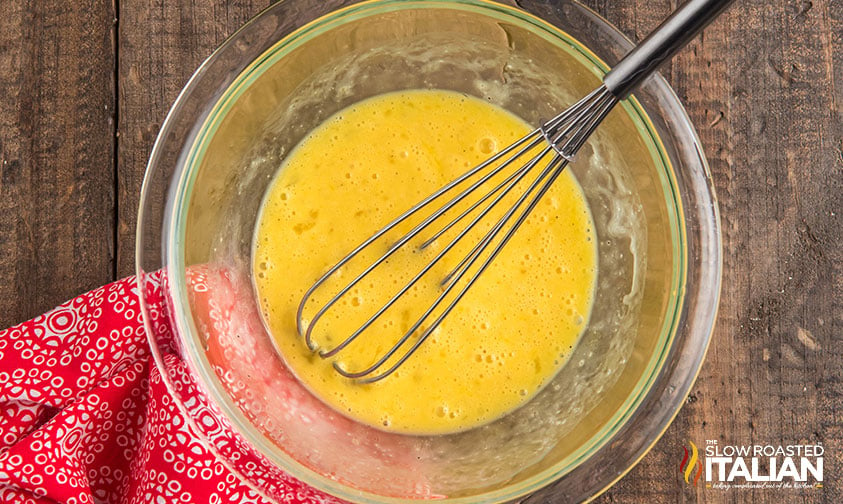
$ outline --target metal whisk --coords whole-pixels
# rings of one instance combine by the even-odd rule
[[[365,383],[377,382],[395,372],[430,336],[494,260],[592,133],[614,106],[722,12],[733,0],[688,0],[639,45],[630,52],[604,77],[602,85],[587,96],[514,143],[425,198],[372,235],[321,276],[306,292],[297,310],[297,329],[310,349],[324,358],[334,357],[367,330],[480,223],[489,218],[490,211],[523,182],[527,189],[519,194],[513,193],[514,202],[471,249],[440,281],[441,292],[392,347],[365,369],[353,371],[345,370],[334,361],[334,369],[344,376]],[[460,214],[431,234],[418,248],[425,248],[463,221],[469,221],[430,262],[352,333],[331,349],[319,349],[314,342],[314,330],[327,312],[362,281],[396,252],[422,233],[430,231],[430,227],[452,209]],[[385,252],[337,292],[306,321],[304,314],[307,303],[330,278],[353,259],[383,239],[386,234],[412,217],[421,218],[420,222],[386,248]],[[452,191],[457,194],[425,216],[419,212]],[[531,182],[527,176],[536,170],[538,174]],[[463,211],[459,205],[468,205]]]

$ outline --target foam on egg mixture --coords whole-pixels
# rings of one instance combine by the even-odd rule
[[[413,434],[440,434],[468,429],[492,421],[530,400],[559,371],[585,327],[591,310],[597,266],[594,227],[585,197],[572,172],[563,172],[518,232],[454,310],[410,359],[392,376],[365,386],[338,375],[331,365],[335,359],[347,370],[362,370],[388,350],[442,290],[437,280],[422,281],[354,342],[332,359],[322,359],[310,352],[296,329],[296,309],[308,287],[351,249],[417,201],[530,131],[527,125],[507,111],[476,98],[449,91],[415,90],[376,96],[340,111],[309,134],[287,157],[266,194],[254,237],[253,274],[264,322],[285,362],[302,382],[325,403],[352,418],[381,429]],[[331,348],[356,329],[413,274],[435,257],[448,242],[447,234],[425,249],[405,247],[360,284],[320,321],[313,338],[320,347]],[[443,278],[476,241],[470,241],[431,271],[430,279]],[[330,280],[337,288],[357,276],[351,264]],[[376,258],[385,250],[373,250],[360,258],[361,265]],[[328,300],[327,293],[310,308]]]

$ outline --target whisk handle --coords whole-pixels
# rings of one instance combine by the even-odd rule
[[[689,0],[680,7],[621,60],[603,79],[605,85],[618,99],[623,99],[642,81],[649,76],[664,62],[672,57],[677,51],[683,47],[729,6],[734,0]]]

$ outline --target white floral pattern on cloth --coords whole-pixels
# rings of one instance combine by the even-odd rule
[[[232,502],[257,503],[267,502],[206,449],[193,431],[168,392],[150,355],[141,315],[135,280],[132,276],[86,293],[32,320],[0,332],[0,502],[47,503],[109,503]],[[285,474],[277,483],[290,503],[340,502]],[[165,305],[151,307],[156,334],[169,333]]]

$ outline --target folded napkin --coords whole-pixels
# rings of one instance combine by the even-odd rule
[[[174,403],[151,356],[142,320],[135,277],[129,277],[88,292],[34,319],[0,332],[0,502],[53,503],[211,503],[234,502],[265,503],[265,499],[209,452]],[[290,503],[334,503],[341,502],[289,476],[275,484]],[[163,305],[151,309],[167,310]]]

